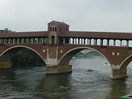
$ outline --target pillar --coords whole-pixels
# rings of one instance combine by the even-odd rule
[[[70,65],[65,65],[61,66],[59,65],[55,65],[53,66],[46,66],[46,74],[58,74],[71,73],[72,71],[72,66]]]
[[[5,53],[7,54],[3,54],[0,58],[0,69],[9,68],[11,68],[11,63],[10,58],[11,60],[11,54],[9,53]]]
[[[103,39],[101,39],[101,46],[103,46]]]
[[[97,39],[94,39],[94,45],[97,45]]]
[[[11,62],[7,61],[0,61],[0,69],[11,68]]]
[[[109,39],[107,39],[107,46],[109,46]]]
[[[127,44],[126,46],[129,47],[129,40],[126,40]]]
[[[45,60],[46,66],[46,74],[58,74],[71,73],[72,71],[72,66],[71,65],[67,65],[67,64],[63,62],[63,64],[58,64],[58,59],[52,58],[48,58]]]
[[[114,42],[113,46],[117,45],[116,44],[116,40],[114,38]]]
[[[112,69],[112,72],[111,79],[115,79],[126,78],[127,76],[127,69],[126,68],[124,69]]]
[[[84,38],[84,45],[86,45],[86,38]]]
[[[122,41],[121,39],[120,42],[120,46],[123,46]]]
[[[78,44],[80,44],[80,38],[78,38]]]

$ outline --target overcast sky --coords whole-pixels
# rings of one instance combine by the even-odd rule
[[[0,29],[9,28],[10,30],[17,31],[47,31],[47,23],[53,20],[60,21],[64,22],[70,25],[70,30],[73,31],[107,31],[132,32],[132,0],[0,0]]]

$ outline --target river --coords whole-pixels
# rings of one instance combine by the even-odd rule
[[[70,61],[71,66],[72,64],[73,71],[71,74],[57,75],[45,75],[45,67],[41,66],[35,67],[30,67],[18,68],[14,69],[0,70],[0,99],[119,99],[121,95],[131,94],[132,92],[132,72],[131,66],[128,66],[128,73],[129,77],[127,79],[113,80],[110,79],[111,71],[110,66],[104,64],[107,62],[103,57],[99,56],[95,56],[91,58],[75,58]]]

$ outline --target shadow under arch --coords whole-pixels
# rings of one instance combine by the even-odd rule
[[[109,61],[105,55],[99,51],[93,48],[89,47],[78,47],[74,48],[66,52],[60,59],[59,63],[57,64],[62,65],[69,65],[69,63],[73,56],[74,56],[79,52],[85,49],[95,51],[97,52],[107,60],[108,64],[110,64],[111,65]]]
[[[42,58],[43,63],[46,64],[45,60],[44,59],[39,53],[40,52],[38,52],[34,49],[30,47],[22,45],[18,45],[16,46],[10,47],[5,50],[5,51],[0,54],[0,62],[1,60],[5,60],[6,59],[7,61],[11,61],[10,60],[14,54],[18,51],[19,51],[24,48],[34,52],[34,53],[40,57],[41,60]],[[5,59],[3,59],[3,58],[4,58]]]
[[[120,69],[126,69],[129,64],[132,60],[132,55],[131,55],[127,57],[121,64],[119,68]]]

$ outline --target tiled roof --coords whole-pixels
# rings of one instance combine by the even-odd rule
[[[0,33],[0,38],[4,38],[15,37],[13,38],[18,37],[44,37],[48,36],[48,31],[39,31],[35,32],[18,32],[4,33]]]
[[[85,37],[88,38],[95,38],[110,39],[132,39],[132,33],[118,32],[85,32],[73,31],[69,31],[69,32],[61,34],[61,35],[58,36],[63,37],[78,37],[82,38],[80,37],[85,38]]]
[[[97,38],[102,39],[100,38],[105,39],[132,39],[132,33],[122,32],[93,32],[77,31],[69,31],[61,34],[59,34],[59,37],[69,37],[69,38],[71,37],[80,38],[78,37],[83,38],[95,38],[99,39]],[[47,37],[48,35],[48,31],[38,31],[34,32],[16,32],[4,33],[0,33],[0,38],[13,38],[17,37],[15,38],[20,37]]]
[[[69,25],[63,22],[55,21],[54,20],[48,23],[49,24],[55,23],[61,26],[67,26],[65,25],[69,26]]]

